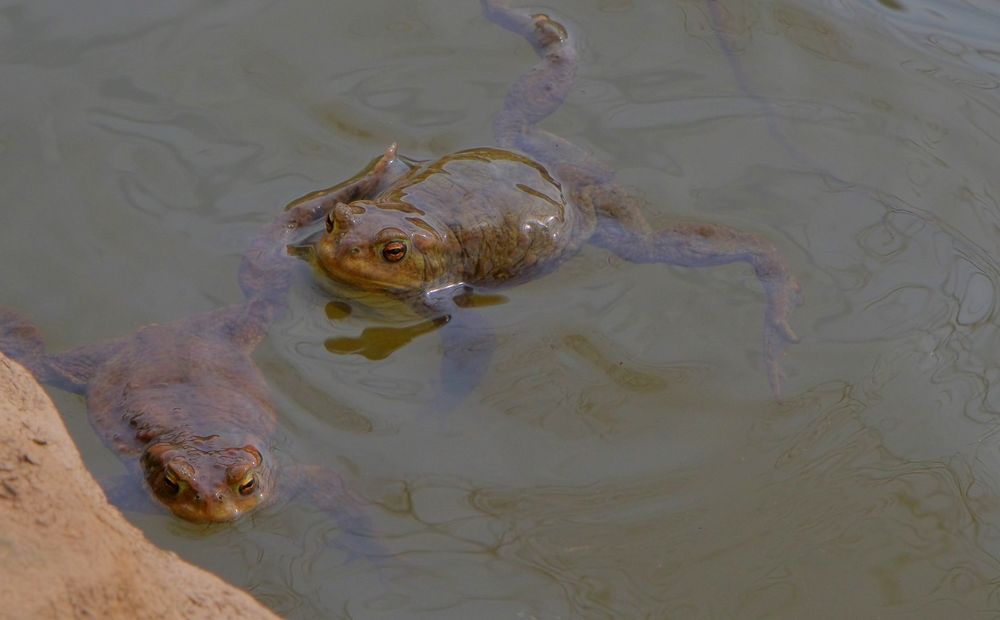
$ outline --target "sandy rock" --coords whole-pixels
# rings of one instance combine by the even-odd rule
[[[110,505],[84,465],[53,404],[31,375],[16,363],[0,354],[0,579],[0,618],[276,618],[246,593],[152,545]]]

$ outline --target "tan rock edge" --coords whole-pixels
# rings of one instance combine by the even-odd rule
[[[149,543],[108,501],[84,465],[51,400],[27,371],[0,353],[0,618],[231,618],[277,618],[245,592]]]

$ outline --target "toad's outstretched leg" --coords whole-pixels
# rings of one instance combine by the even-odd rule
[[[576,52],[570,34],[562,25],[543,14],[531,15],[508,7],[504,0],[483,0],[484,11],[494,22],[525,37],[542,59],[515,82],[494,122],[495,137],[501,146],[525,152],[556,173],[574,205],[580,209],[584,222],[577,234],[633,262],[658,262],[686,266],[710,266],[743,261],[752,266],[764,289],[767,299],[764,336],[764,357],[772,390],[778,397],[783,375],[779,362],[785,348],[797,339],[789,324],[789,314],[799,298],[799,284],[789,273],[784,260],[770,241],[760,236],[720,225],[704,223],[678,223],[657,231],[652,230],[640,208],[641,201],[613,182],[613,172],[593,157],[587,150],[537,127],[538,123],[557,109],[567,96],[575,78]]]
[[[283,483],[288,490],[287,499],[294,502],[300,502],[317,507],[333,518],[338,527],[339,533],[331,542],[354,557],[363,556],[377,565],[380,560],[390,557],[391,552],[380,543],[372,521],[365,508],[365,502],[349,491],[340,476],[331,469],[315,465],[291,467]]]
[[[721,225],[705,223],[676,223],[656,231],[652,230],[639,209],[639,200],[617,185],[588,186],[577,191],[576,200],[589,202],[601,218],[592,242],[632,262],[647,263],[656,262],[688,267],[714,266],[736,262],[745,262],[751,265],[765,292],[767,302],[763,340],[765,362],[771,387],[775,397],[779,397],[783,374],[779,360],[788,345],[798,340],[789,322],[790,313],[800,300],[800,285],[789,272],[784,259],[772,243],[762,236]]]
[[[506,2],[499,0],[482,0],[484,13],[490,20],[508,30],[521,35],[533,46],[541,61],[533,68],[519,77],[508,91],[503,108],[493,122],[499,145],[506,147],[505,141],[513,138],[525,128],[535,125],[548,116],[561,105],[574,81],[577,63],[575,49],[564,26],[543,14],[529,14],[523,11],[509,8]]]
[[[565,166],[571,166],[579,176],[584,173],[594,181],[606,181],[613,176],[609,168],[595,160],[587,150],[553,134],[537,128],[537,124],[550,115],[564,102],[575,80],[577,64],[577,54],[572,36],[564,26],[544,13],[531,14],[521,10],[510,8],[504,0],[482,0],[484,12],[489,19],[508,30],[524,37],[534,48],[541,59],[533,68],[519,77],[509,89],[502,108],[494,118],[494,131],[497,144],[503,148],[518,150],[535,158],[554,172]]]

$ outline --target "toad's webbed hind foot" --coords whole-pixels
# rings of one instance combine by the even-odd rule
[[[565,43],[568,39],[568,34],[564,26],[560,23],[551,19],[547,14],[539,13],[532,16],[534,31],[534,42],[536,51],[540,54],[546,53],[547,49],[554,44],[558,44]]]
[[[531,14],[525,11],[511,8],[506,0],[482,0],[483,12],[490,20],[508,30],[524,37],[531,43],[539,55],[545,54],[549,46],[555,43],[564,43],[568,38],[568,34],[564,26],[543,13]]]

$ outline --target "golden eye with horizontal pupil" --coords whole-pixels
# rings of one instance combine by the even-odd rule
[[[249,475],[238,487],[238,492],[242,495],[246,496],[251,494],[255,490],[256,486],[256,479],[254,475]]]
[[[163,478],[163,484],[165,488],[170,495],[177,495],[180,490],[180,485],[168,472]]]
[[[384,245],[382,251],[382,255],[384,259],[390,262],[396,262],[400,260],[405,256],[407,250],[405,242],[399,241],[392,241]]]

